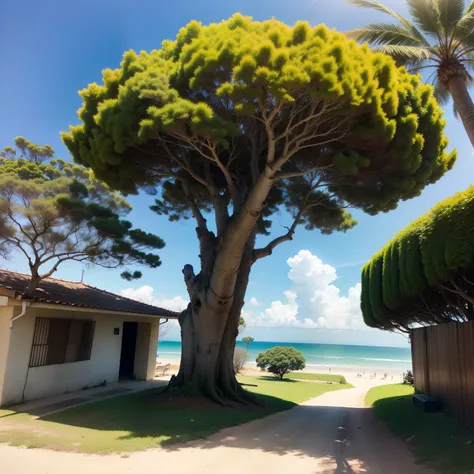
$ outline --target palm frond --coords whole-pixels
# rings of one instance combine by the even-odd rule
[[[428,46],[429,44],[421,33],[412,22],[405,18],[377,0],[348,0],[348,4],[353,4],[362,8],[374,9],[381,12],[389,15],[394,18],[398,21],[415,37],[419,39],[419,41],[424,42]]]
[[[391,16],[406,26],[410,26],[411,22],[395,12],[388,7],[377,0],[348,0],[348,3],[364,8],[374,9]]]
[[[434,91],[434,95],[437,100],[441,106],[445,106],[448,104],[451,97],[449,92],[439,81],[437,77],[436,78],[433,82]]]
[[[406,46],[427,47],[424,43],[410,33],[407,29],[400,25],[383,23],[378,23],[374,24],[370,24],[364,27],[349,31],[347,35],[351,38],[355,39],[360,42],[366,42],[372,45],[384,44]]]
[[[428,60],[432,58],[430,51],[425,48],[423,48],[412,46],[384,45],[378,45],[375,49],[386,54],[390,55],[397,63],[406,65],[413,61],[418,63],[422,61]]]
[[[473,9],[474,11],[474,0],[471,0],[471,3],[467,6],[465,11],[464,13],[465,15],[472,11]]]
[[[407,0],[407,4],[411,15],[414,19],[415,24],[428,34],[435,37],[440,40],[443,36],[443,27],[441,23],[438,0]]]
[[[473,0],[471,4],[467,7],[462,17],[458,20],[456,28],[456,32],[460,39],[472,33],[474,28],[474,0]]]
[[[446,34],[451,34],[454,30],[464,15],[464,0],[437,0],[438,4],[440,22],[444,29]]]
[[[451,54],[459,60],[471,58],[474,51],[474,31],[472,31],[468,34],[458,41],[452,49]]]
[[[424,59],[422,60],[411,60],[407,61],[403,64],[409,73],[419,73],[421,70],[426,69],[432,69],[436,70],[439,64],[435,63],[431,63],[427,64],[426,61],[428,61]]]

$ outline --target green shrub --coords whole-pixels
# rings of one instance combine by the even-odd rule
[[[277,346],[259,354],[256,360],[258,367],[272,373],[282,379],[283,379],[284,375],[292,371],[305,369],[306,360],[301,352],[292,347],[287,347]]]

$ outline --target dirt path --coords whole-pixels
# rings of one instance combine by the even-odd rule
[[[358,385],[353,389],[327,393],[296,408],[236,427],[228,428],[206,439],[161,449],[135,453],[123,458],[118,455],[98,456],[54,452],[40,449],[25,449],[0,445],[0,472],[7,474],[126,474],[166,471],[175,474],[217,473],[238,474],[286,474],[296,472],[300,474],[322,473],[326,474],[361,473],[384,474],[432,474],[432,471],[415,464],[413,457],[405,444],[390,434],[385,427],[374,419],[371,410],[363,407],[363,398],[368,388],[378,382],[365,380],[350,380]]]

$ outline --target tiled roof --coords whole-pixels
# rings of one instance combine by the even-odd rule
[[[36,302],[86,308],[115,311],[127,313],[153,315],[153,316],[169,318],[177,318],[179,313],[140,302],[79,282],[73,282],[65,280],[52,278],[47,278],[41,281],[32,298]],[[20,298],[30,280],[30,275],[0,269],[0,288],[11,290]]]

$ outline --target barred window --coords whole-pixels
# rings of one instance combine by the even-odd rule
[[[37,318],[36,321],[29,366],[34,367],[82,361],[90,359],[94,332],[95,322],[90,320],[62,319],[56,318]]]

